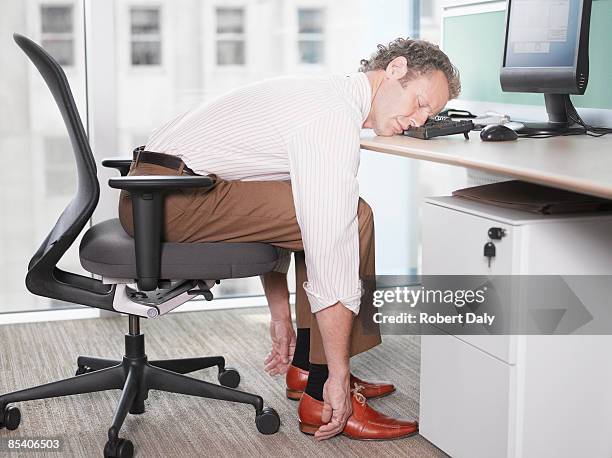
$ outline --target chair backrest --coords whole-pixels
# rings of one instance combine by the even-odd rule
[[[63,69],[44,49],[25,36],[14,34],[14,40],[37,68],[51,92],[60,111],[69,136],[75,160],[77,175],[77,184],[76,193],[59,217],[54,227],[42,243],[30,261],[26,281],[27,288],[34,294],[100,307],[98,294],[105,296],[111,292],[110,287],[96,280],[59,270],[56,265],[63,255],[74,242],[91,217],[98,203],[100,190],[97,178],[95,161],[69,85]],[[105,298],[101,308],[107,308],[109,298]],[[89,293],[94,293],[94,297],[89,297]]]

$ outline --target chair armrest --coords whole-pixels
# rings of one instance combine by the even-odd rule
[[[113,188],[125,190],[131,193],[136,192],[140,193],[145,192],[162,192],[180,188],[210,188],[213,184],[213,180],[206,176],[193,176],[189,175],[177,176],[144,175],[142,176],[125,176],[109,179],[109,186]]]
[[[132,202],[136,263],[137,283],[140,289],[146,291],[156,290],[160,278],[162,233],[163,223],[163,207],[164,193],[181,188],[210,188],[214,183],[213,179],[203,176],[169,176],[147,175],[145,176],[124,176],[109,179],[109,186],[116,189],[121,189],[129,192]]]
[[[132,162],[131,158],[122,159],[124,158],[108,158],[101,161],[102,166],[109,168],[115,168],[120,172],[121,176],[126,176],[128,173]]]

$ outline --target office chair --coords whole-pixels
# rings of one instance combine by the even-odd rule
[[[164,193],[181,188],[211,187],[212,179],[201,176],[127,176],[131,160],[111,159],[103,161],[103,165],[119,169],[121,176],[108,180],[111,187],[128,191],[133,201],[134,239],[125,233],[118,219],[107,220],[93,226],[83,235],[79,252],[81,263],[87,271],[102,277],[98,279],[64,271],[57,267],[58,262],[90,219],[99,199],[99,185],[96,174],[96,164],[66,78],[61,66],[42,48],[26,37],[14,33],[14,39],[40,72],[58,105],[70,138],[77,168],[77,192],[29,263],[26,284],[29,291],[37,295],[129,315],[129,330],[125,337],[125,354],[121,361],[84,356],[78,356],[76,376],[70,378],[0,396],[0,429],[16,430],[20,423],[21,412],[9,403],[116,389],[122,390],[104,449],[104,457],[133,457],[134,447],[130,441],[118,436],[127,414],[143,414],[150,389],[254,405],[256,429],[265,435],[279,431],[280,419],[274,408],[266,407],[260,396],[236,390],[241,378],[236,370],[225,366],[225,360],[221,356],[149,361],[145,353],[144,336],[139,330],[141,317],[155,319],[198,295],[212,300],[211,287],[222,279],[255,276],[271,271],[278,258],[273,246],[261,243],[166,243],[162,239]],[[182,375],[217,365],[219,385]]]

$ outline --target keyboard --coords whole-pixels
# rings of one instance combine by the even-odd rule
[[[454,121],[450,118],[445,116],[435,116],[427,121],[423,126],[418,127],[414,127],[404,131],[404,135],[425,140],[440,136],[456,134],[463,134],[467,140],[469,139],[468,132],[474,128],[474,123],[470,120],[462,120]]]

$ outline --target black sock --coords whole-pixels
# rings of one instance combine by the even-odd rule
[[[328,366],[325,364],[316,364],[310,363],[308,380],[306,388],[305,393],[318,400],[323,402],[323,387],[328,377]]]
[[[292,361],[292,365],[301,369],[308,371],[309,369],[309,358],[310,336],[310,328],[298,328],[297,331],[296,345],[294,355]]]

